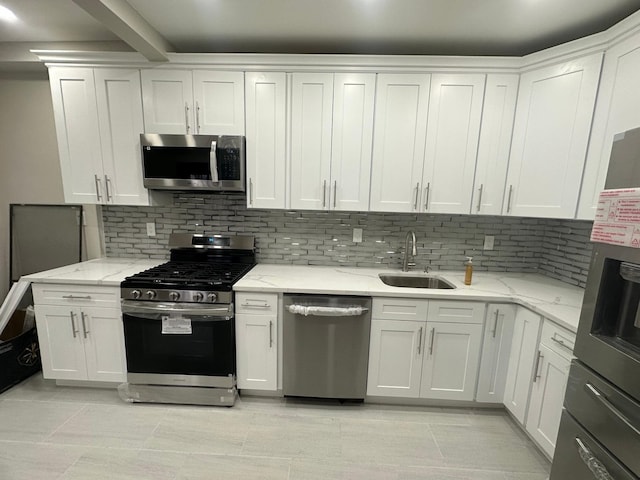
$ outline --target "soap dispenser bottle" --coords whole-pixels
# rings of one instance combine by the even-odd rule
[[[464,284],[467,285],[471,285],[472,280],[473,266],[472,261],[472,257],[467,257],[467,261],[465,263],[465,271]]]

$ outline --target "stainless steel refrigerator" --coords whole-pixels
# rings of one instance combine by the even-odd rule
[[[619,190],[601,195],[591,240],[595,241],[579,324],[574,352],[577,358],[572,362],[550,480],[638,480],[640,473],[640,250],[640,161],[640,128],[617,135],[613,145],[605,188]]]

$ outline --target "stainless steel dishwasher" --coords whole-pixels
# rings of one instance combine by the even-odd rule
[[[364,399],[366,392],[367,371],[371,317],[371,297],[312,295],[284,295],[283,336],[283,393],[287,396],[330,398],[349,400],[359,400]]]

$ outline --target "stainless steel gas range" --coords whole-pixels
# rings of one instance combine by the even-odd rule
[[[171,249],[170,261],[125,279],[121,284],[121,292],[127,366],[127,383],[120,386],[120,394],[125,400],[136,402],[179,403],[233,406],[236,396],[235,328],[232,286],[255,265],[254,238],[250,236],[237,236],[186,234],[172,234],[169,241]]]

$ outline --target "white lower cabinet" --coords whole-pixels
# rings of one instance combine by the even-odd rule
[[[246,389],[272,391],[277,391],[278,351],[278,294],[246,293],[236,293],[236,345],[237,385],[238,389]]]
[[[517,307],[509,361],[509,366],[506,381],[504,399],[504,405],[521,424],[525,424],[529,394],[532,380],[538,342],[538,335],[541,320],[540,316],[522,307]]]
[[[476,394],[476,401],[503,404],[505,386],[513,336],[516,307],[508,304],[489,304],[487,310],[481,361],[478,378],[478,382]]]
[[[43,374],[45,378],[64,380],[83,380],[117,382],[126,381],[126,368],[122,320],[120,310],[115,308],[45,305],[35,305],[37,328],[42,359]]]
[[[532,386],[526,425],[526,430],[549,457],[553,457],[560,421],[572,354],[575,335],[545,320],[542,331]]]
[[[473,400],[482,338],[482,324],[484,317],[484,304],[473,302],[455,302],[381,298],[373,300],[373,316],[371,334],[367,395],[380,396],[458,400]],[[415,318],[416,312],[426,312],[426,316]],[[375,317],[386,311],[389,318]],[[407,319],[398,321],[405,314]]]

